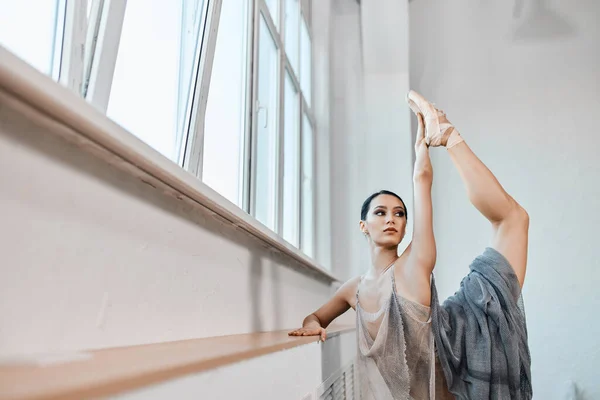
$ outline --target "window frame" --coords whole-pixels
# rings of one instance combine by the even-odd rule
[[[312,197],[313,209],[312,222],[310,225],[313,231],[311,237],[312,242],[310,247],[314,250],[316,250],[316,195],[317,184],[316,186],[317,176],[316,153],[317,133],[315,127],[315,121],[310,108],[308,106],[304,96],[301,96],[300,131],[300,175],[299,208],[300,218],[299,239],[300,249],[304,251],[307,246],[303,240],[303,220],[304,216],[302,212],[303,206],[304,191],[302,182],[304,169],[303,162],[302,151],[304,147],[304,123],[303,125],[304,116],[306,116],[308,121],[311,126],[312,136],[312,151],[313,157],[311,158],[312,164],[313,179],[312,182]]]
[[[94,0],[86,0],[82,1],[74,0],[66,0],[64,15],[64,29],[62,37],[62,44],[60,62],[60,69],[57,80],[64,85],[79,94],[82,94],[83,84],[86,34],[88,25],[86,18],[86,10],[87,4]]]
[[[195,90],[191,91],[194,98],[194,103],[192,107],[192,120],[185,140],[186,144],[180,164],[185,170],[191,173],[201,180],[203,171],[204,135],[204,124],[209,93],[212,68],[216,49],[222,4],[222,0],[207,0],[206,8],[208,16],[204,26],[205,33],[200,44],[204,47],[196,53],[200,56]],[[240,188],[238,202],[240,208],[249,213],[250,205],[250,168],[252,127],[253,101],[252,101],[254,82],[252,73],[255,59],[253,42],[255,34],[254,19],[254,7],[253,0],[248,0],[252,3],[248,7],[247,17],[246,66],[245,95],[244,126],[242,142],[241,176],[239,180]]]
[[[260,19],[263,18],[277,48],[277,101],[275,169],[274,232],[283,240],[285,137],[285,79],[288,74],[299,97],[296,123],[299,137],[297,150],[298,168],[297,184],[298,188],[298,249],[303,250],[307,245],[302,243],[303,231],[303,172],[303,121],[305,115],[311,125],[313,138],[312,151],[316,154],[318,132],[313,111],[307,102],[300,81],[302,65],[301,33],[295,34],[298,65],[298,71],[294,70],[286,50],[286,14],[287,1],[279,0],[278,14],[272,16],[266,0],[248,0],[248,21],[246,57],[246,75],[243,146],[240,174],[239,206],[242,210],[254,216],[256,207],[256,144],[258,109],[258,59]],[[111,91],[127,4],[127,0],[60,0],[62,5],[58,12],[64,14],[62,41],[55,40],[55,46],[61,45],[60,53],[52,65],[59,66],[59,71],[52,70],[52,78],[77,93],[100,112],[106,114]],[[189,93],[191,106],[186,115],[178,165],[199,179],[203,176],[204,124],[212,70],[221,13],[222,0],[205,0],[202,12],[201,38],[196,45],[193,86]],[[310,0],[298,0],[298,30],[305,21],[311,43],[311,71],[310,92],[314,96],[314,50],[310,14]],[[316,208],[317,182],[318,178],[316,160],[313,155],[313,203]],[[316,211],[312,217],[312,248],[316,250]],[[91,7],[88,18],[88,3]]]
[[[186,133],[182,145],[179,163],[184,169],[201,179],[202,175],[204,143],[204,124],[212,70],[215,52],[221,10],[222,0],[206,0],[207,4],[204,7],[202,19],[204,20],[203,27],[204,32],[201,40],[197,42],[196,57],[194,65],[196,79],[194,90],[189,91],[192,98],[192,105],[190,114],[186,120]]]
[[[278,76],[275,81],[278,85],[277,102],[277,112],[275,140],[276,155],[275,160],[275,187],[274,192],[277,196],[274,200],[274,225],[276,233],[280,234],[281,216],[280,215],[282,187],[282,169],[280,163],[282,159],[281,149],[283,140],[281,140],[283,121],[281,115],[283,103],[282,94],[281,65],[282,67],[281,56],[283,45],[282,40],[265,0],[256,0],[253,10],[254,17],[253,22],[253,62],[254,68],[252,72],[252,109],[249,164],[249,207],[246,211],[255,217],[257,198],[256,188],[257,176],[257,137],[259,112],[258,91],[258,74],[260,39],[260,22],[263,18],[277,50],[277,70]],[[283,7],[279,6],[280,14]]]
[[[287,2],[280,0],[278,19],[280,23],[276,26],[265,0],[255,0],[254,14],[253,63],[258,66],[259,31],[260,19],[264,17],[266,24],[278,50],[278,97],[277,142],[276,179],[275,220],[276,233],[283,238],[283,191],[285,154],[284,149],[284,125],[285,121],[283,114],[285,107],[285,82],[286,72],[290,76],[293,85],[299,96],[297,128],[300,139],[298,144],[297,155],[299,162],[297,181],[298,187],[298,237],[299,247],[302,251],[308,246],[302,242],[302,223],[303,191],[302,179],[303,167],[302,163],[303,139],[303,118],[305,114],[311,126],[313,137],[312,150],[315,155],[317,130],[313,111],[307,102],[301,87],[299,77],[294,70],[286,52],[285,37],[286,32],[285,19],[285,9]],[[256,130],[258,114],[257,88],[258,84],[258,75],[256,69],[252,74],[253,78],[252,109],[252,144],[250,166],[250,208],[246,210],[254,216],[256,196],[254,181],[256,181],[256,165],[253,161],[256,154]],[[310,27],[310,21],[306,16],[308,12],[306,0],[299,0],[299,8],[298,17],[305,20],[311,42],[311,73],[314,68],[312,38],[312,33]],[[316,213],[313,212],[312,219],[313,232],[310,236],[313,242],[311,247],[315,250],[316,238]],[[316,200],[316,175],[313,179],[313,205]],[[312,157],[313,167],[313,172],[316,173],[316,157]],[[299,58],[301,50],[298,42],[296,47]],[[311,93],[314,79],[310,79]],[[300,42],[300,32],[296,39]]]
[[[311,106],[309,106],[301,87],[299,77],[295,77],[295,83],[299,89],[300,95],[300,116],[299,120],[300,144],[300,187],[299,198],[300,226],[299,237],[300,249],[304,251],[306,244],[302,241],[303,233],[303,217],[302,212],[304,195],[302,181],[303,168],[302,151],[304,142],[304,130],[303,117],[306,116],[312,129],[312,152],[314,156],[312,157],[313,185],[312,195],[313,209],[312,222],[310,225],[313,229],[311,237],[312,241],[311,248],[316,252],[316,222],[317,176],[316,151],[318,130],[317,130],[315,117]],[[299,16],[301,25],[303,18],[306,23],[307,30],[311,43],[310,49],[311,53],[310,63],[311,73],[310,89],[312,98],[314,91],[314,78],[313,80],[314,62],[313,39],[309,15],[310,11],[310,0],[299,0],[300,11]],[[302,64],[301,58],[299,55],[299,69],[298,73],[301,74]],[[293,71],[288,59],[286,59],[289,68]],[[299,42],[298,47],[299,54],[301,52],[301,47]],[[297,40],[300,42],[300,33]]]
[[[165,195],[184,201],[192,207],[214,214],[216,218],[258,239],[275,252],[280,252],[288,257],[310,277],[328,284],[341,282],[330,271],[315,260],[282,239],[274,232],[266,228],[251,216],[145,143],[141,142],[132,134],[110,120],[82,98],[61,85],[0,45],[0,101],[8,110],[12,110],[41,127],[40,134],[57,136],[70,148],[74,148],[123,173],[143,181]]]
[[[100,0],[100,6],[95,16],[93,7],[91,15],[96,17],[92,23],[97,25],[97,33],[91,37],[87,37],[86,47],[94,46],[89,53],[89,69],[84,77],[85,98],[97,109],[105,114],[107,110],[117,58],[127,2],[127,0]]]

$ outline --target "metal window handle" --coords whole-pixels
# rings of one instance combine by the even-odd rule
[[[265,114],[263,128],[265,128],[265,130],[268,126],[268,107],[263,106],[259,105],[257,109],[257,111],[259,114],[260,117],[260,111],[263,110],[264,110],[264,116]]]

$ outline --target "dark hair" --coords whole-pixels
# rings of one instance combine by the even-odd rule
[[[381,191],[374,193],[367,198],[364,202],[361,208],[361,220],[364,221],[366,220],[368,211],[369,211],[370,205],[373,199],[381,195],[390,195],[395,197],[401,201],[405,209],[405,215],[408,220],[407,208],[404,202],[401,197],[394,193],[390,191],[385,190],[381,190]]]

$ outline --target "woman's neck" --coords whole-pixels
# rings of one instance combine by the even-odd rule
[[[390,248],[372,247],[371,252],[371,269],[374,275],[380,275],[388,269],[398,258],[397,251],[398,251],[397,247]]]

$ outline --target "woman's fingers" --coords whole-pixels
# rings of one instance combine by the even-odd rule
[[[291,336],[319,336],[321,341],[325,341],[327,337],[327,335],[326,330],[322,328],[318,329],[308,329],[302,328],[289,332],[288,335]]]

